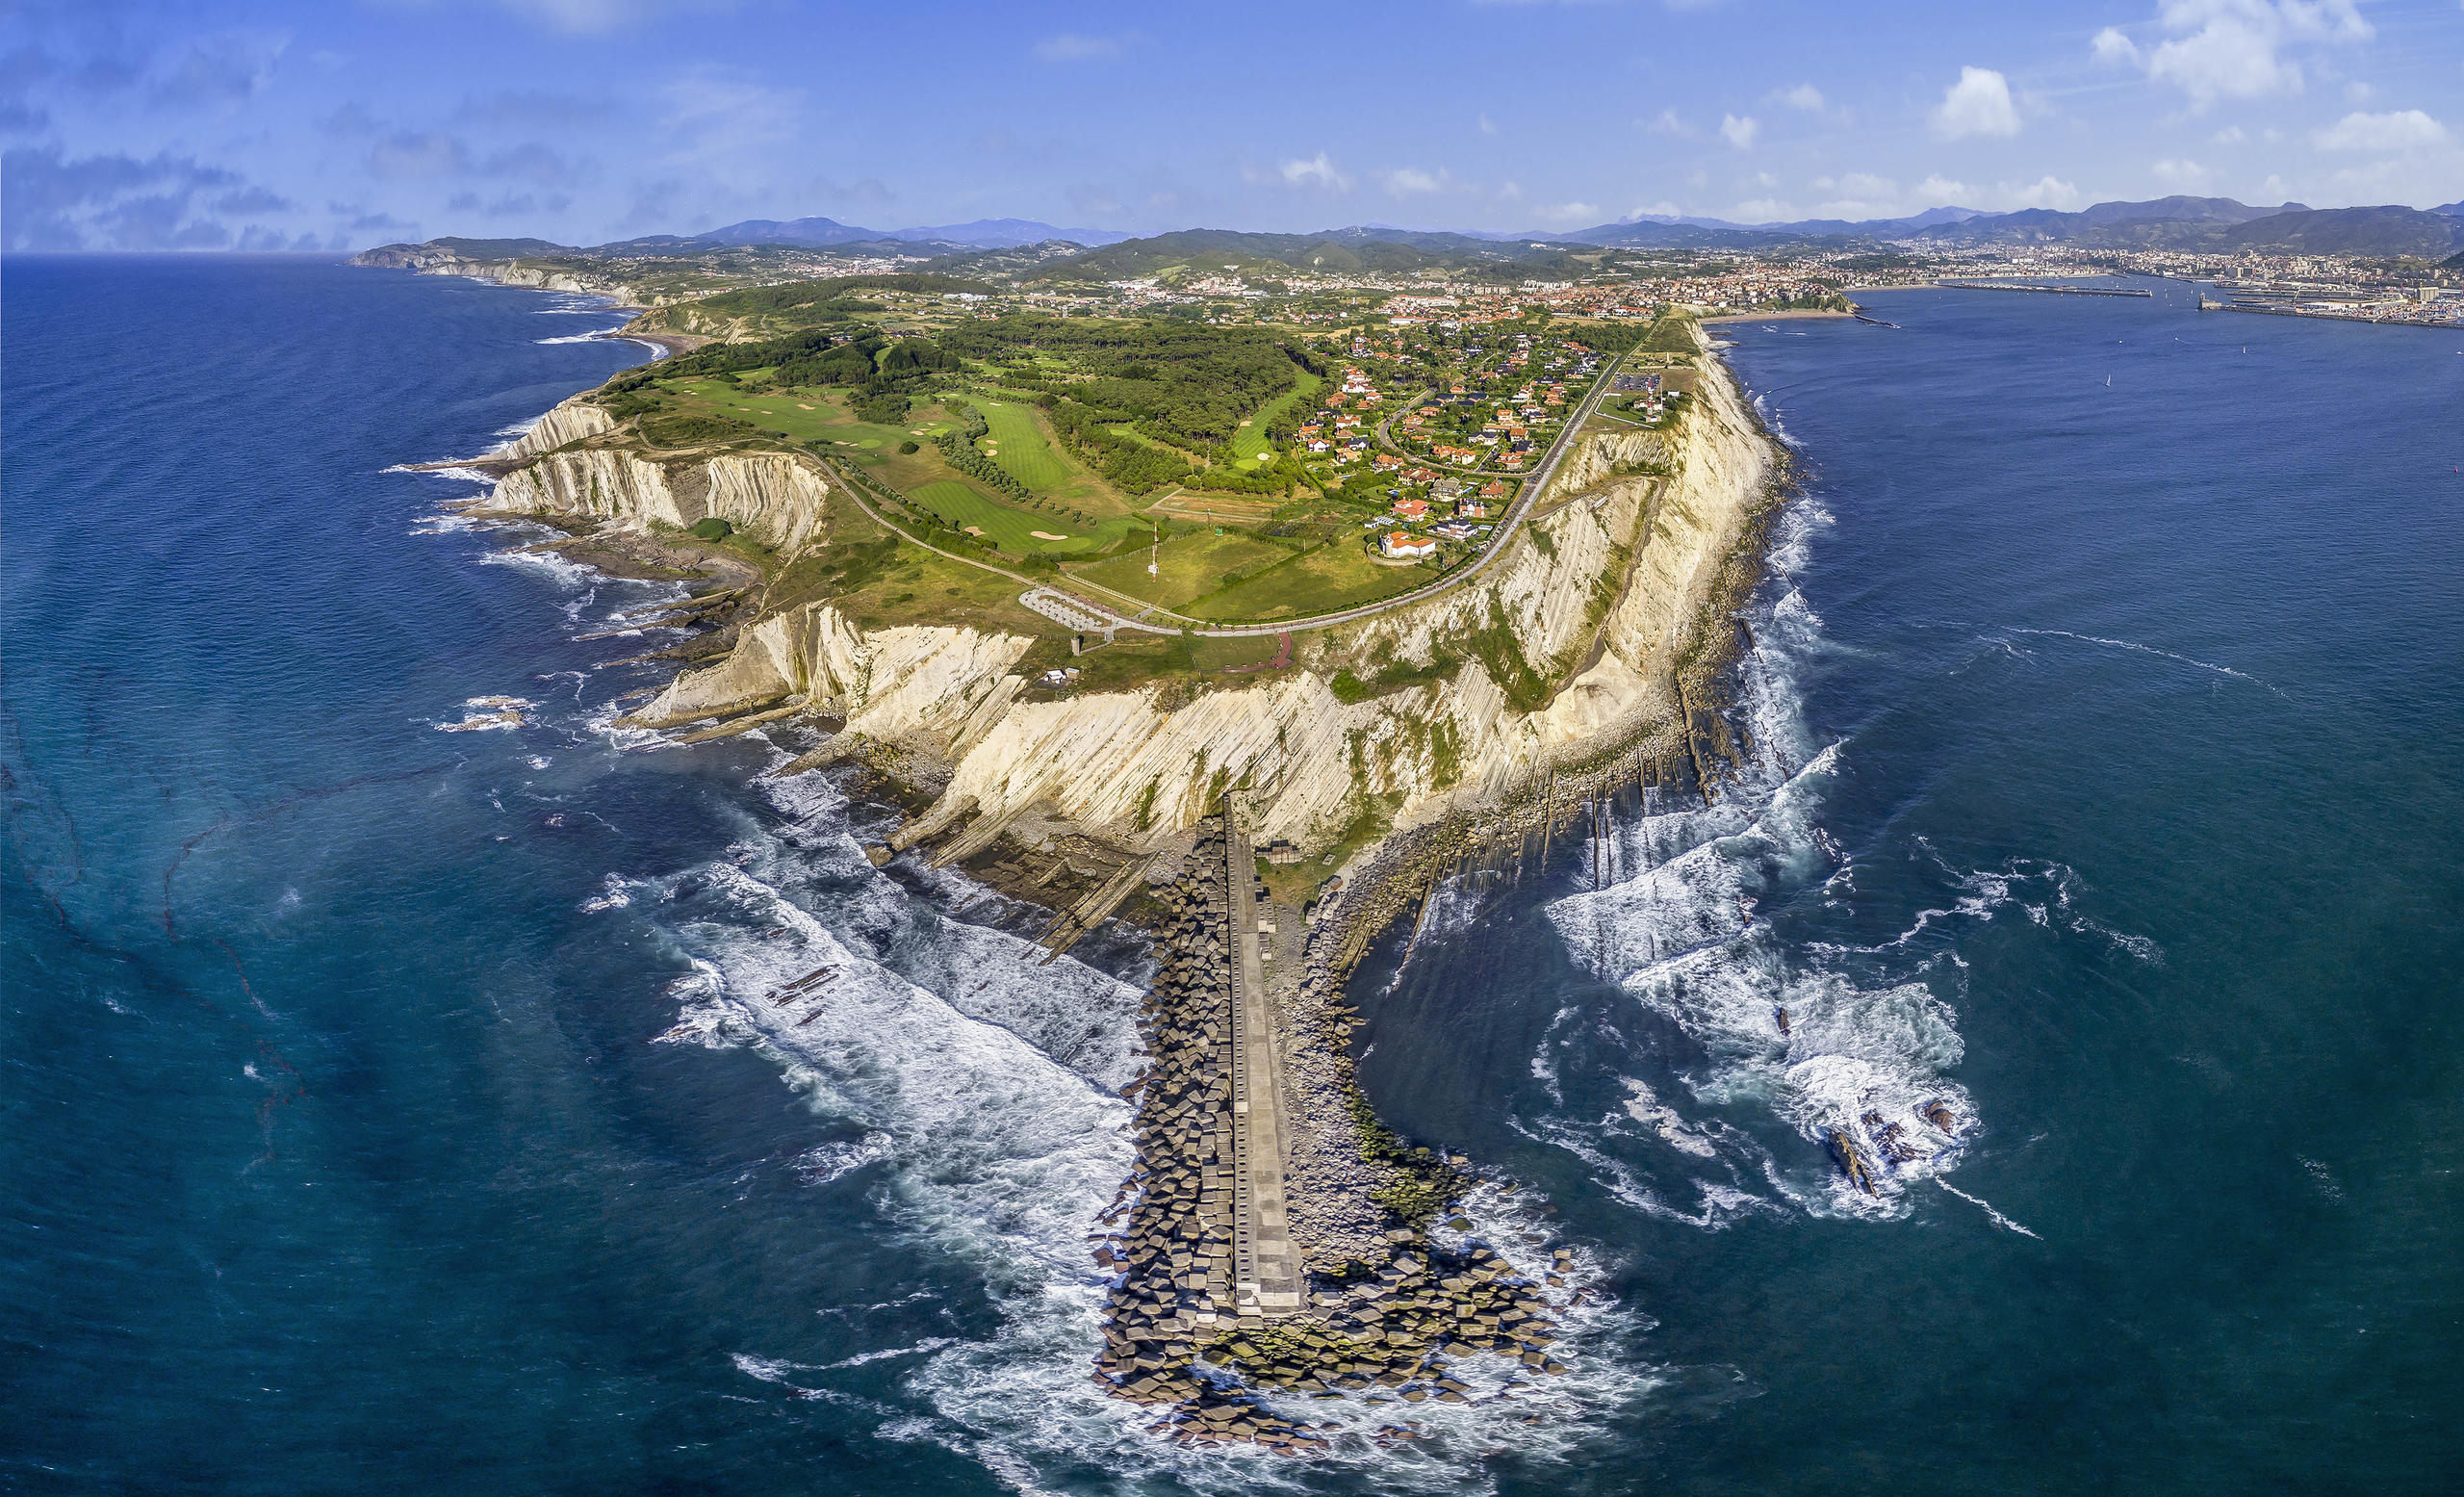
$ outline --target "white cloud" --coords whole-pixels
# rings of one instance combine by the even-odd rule
[[[1498,127],[1490,116],[1483,111],[1477,116],[1477,127],[1483,134],[1494,135],[1498,134]]]
[[[1272,168],[1243,168],[1244,179],[1254,185],[1277,185],[1297,188],[1312,188],[1341,193],[1349,191],[1354,185],[1353,179],[1339,168],[1324,150],[1321,150],[1312,157],[1291,159]]]
[[[2289,53],[2300,47],[2366,41],[2375,33],[2352,0],[2160,0],[2154,23],[2165,39],[2151,47],[2141,47],[2116,28],[2108,27],[2095,36],[2091,47],[2099,62],[2137,66],[2150,79],[2178,87],[2200,111],[2222,99],[2248,99],[2301,91],[2305,82],[2301,63]]]
[[[1571,201],[1566,203],[1539,206],[1532,210],[1535,216],[1542,220],[1550,223],[1591,225],[1601,221],[1602,211],[1597,205],[1581,201]]]
[[[2083,196],[2075,186],[2048,174],[2033,184],[2021,185],[2006,183],[2000,185],[1998,191],[2005,202],[2015,208],[2042,208],[2067,212],[2076,210],[2083,203]]]
[[[1620,221],[1631,221],[1648,218],[1677,218],[1682,215],[1682,209],[1673,202],[1662,200],[1637,206],[1622,217]]]
[[[1399,197],[1418,194],[1435,193],[1450,182],[1450,174],[1443,169],[1434,174],[1415,168],[1399,168],[1383,173],[1383,182],[1388,193]]]
[[[1722,137],[1732,145],[1739,149],[1748,149],[1754,144],[1758,135],[1759,127],[1758,121],[1751,116],[1739,116],[1732,115],[1724,115],[1719,130]]]
[[[1925,178],[1915,189],[1914,196],[1927,206],[1966,206],[1962,200],[1975,196],[1974,190],[1962,182],[1935,174]]]
[[[2216,132],[2212,139],[2215,143],[2223,144],[2238,144],[2246,141],[2246,135],[2241,126],[2234,125]]]
[[[1826,102],[1823,93],[1809,82],[1773,95],[1775,101],[1807,113],[1819,114],[1824,110]]]
[[[2005,76],[1997,70],[1964,65],[1959,81],[1949,86],[1940,104],[1930,115],[1934,134],[1947,141],[1976,136],[2010,137],[2019,133],[2021,123]]]
[[[1688,141],[1701,139],[1699,132],[1684,122],[1672,108],[1664,108],[1656,117],[1645,123],[1645,128],[1652,133]]]
[[[2153,163],[2150,169],[2153,175],[2162,181],[2180,190],[2194,192],[2206,186],[2210,178],[2208,169],[2194,160],[2167,158]]]
[[[2444,144],[2451,135],[2441,123],[2419,108],[2401,111],[2374,114],[2356,112],[2348,115],[2333,126],[2316,133],[2315,141],[2323,148],[2336,150],[2396,151]]]
[[[1760,198],[1738,203],[1732,211],[1732,218],[1747,223],[1766,223],[1791,218],[1790,206],[1784,201],[1770,198]]]
[[[1894,180],[1870,173],[1851,172],[1837,177],[1824,176],[1813,179],[1810,185],[1820,192],[1835,192],[1858,197],[1894,199],[1899,195],[1899,188]]]
[[[1064,33],[1035,42],[1031,52],[1040,61],[1061,63],[1107,60],[1120,57],[1127,51],[1129,37],[1103,37]]]

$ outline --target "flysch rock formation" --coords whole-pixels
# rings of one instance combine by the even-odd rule
[[[478,513],[537,514],[596,519],[620,529],[647,531],[661,526],[682,529],[714,515],[783,551],[792,552],[812,540],[823,523],[829,485],[813,461],[788,452],[653,455],[609,438],[613,428],[603,410],[570,401],[553,409],[500,457],[515,464],[473,509]]]
[[[1014,817],[1074,828],[1151,863],[1158,976],[1142,1020],[1149,1065],[1137,1083],[1139,1155],[1093,1258],[1115,1280],[1093,1374],[1114,1395],[1160,1413],[1153,1432],[1178,1440],[1317,1454],[1330,1438],[1290,1401],[1352,1396],[1398,1404],[1487,1402],[1568,1370],[1554,1354],[1563,1315],[1578,1300],[1563,1249],[1525,1269],[1476,1240],[1441,1248],[1430,1229],[1470,1179],[1369,1122],[1356,1082],[1346,983],[1363,943],[1403,902],[1417,843],[1444,858],[1466,856],[1465,824],[1533,825],[1525,788],[1549,784],[1541,821],[1556,813],[1556,773],[1693,730],[1680,674],[1748,538],[1775,459],[1724,371],[1709,363],[1681,427],[1589,434],[1497,561],[1470,583],[1356,624],[1308,634],[1293,670],[1190,697],[1157,688],[1031,697],[1016,667],[1034,641],[1023,635],[926,623],[863,630],[826,602],[800,604],[747,623],[723,660],[680,675],[629,721],[661,729],[726,719],[712,734],[799,711],[842,719],[840,731],[787,772],[870,746],[934,799],[891,839],[899,848],[956,833],[942,847],[983,844]],[[1396,833],[1363,850],[1304,922],[1289,908],[1262,930],[1288,933],[1271,989],[1291,1228],[1310,1282],[1303,1303],[1273,1316],[1233,1295],[1227,909],[1225,787],[1239,786],[1244,842],[1330,846],[1371,807]],[[480,509],[596,521],[603,529],[650,534],[716,514],[783,553],[829,542],[831,477],[815,459],[792,452],[653,452],[588,400],[578,398],[496,456],[500,480]],[[1476,1397],[1463,1361],[1506,1358],[1504,1387]],[[1377,1438],[1413,1438],[1408,1419]]]
[[[426,245],[398,245],[368,250],[352,257],[352,265],[380,269],[405,269],[424,274],[462,276],[510,286],[563,293],[612,297],[626,306],[652,307],[666,304],[672,297],[650,292],[611,275],[585,273],[515,260],[464,258],[449,250]]]
[[[1645,431],[1590,436],[1524,534],[1476,582],[1321,637],[1290,674],[1166,708],[1154,688],[1027,701],[1011,668],[1031,643],[1025,637],[921,625],[860,632],[823,601],[755,622],[728,661],[680,676],[636,717],[645,724],[677,724],[795,699],[848,721],[848,735],[946,764],[943,792],[899,838],[902,844],[942,834],[965,817],[999,817],[1034,805],[1129,847],[1157,847],[1207,815],[1224,784],[1256,787],[1256,837],[1313,849],[1330,845],[1372,795],[1406,829],[1527,782],[1560,759],[1595,751],[1604,738],[1678,715],[1671,668],[1724,560],[1738,543],[1770,470],[1770,452],[1724,373],[1713,366],[1676,442]],[[596,516],[620,526],[680,525],[716,513],[772,543],[793,548],[814,534],[827,482],[816,466],[790,455],[726,455],[670,464],[587,444],[546,452],[505,477],[487,508]],[[1336,669],[1369,661],[1425,667],[1445,658],[1460,661],[1450,678],[1347,704],[1330,687]],[[1518,654],[1530,679],[1573,677],[1543,703],[1519,710],[1491,669],[1501,647]]]

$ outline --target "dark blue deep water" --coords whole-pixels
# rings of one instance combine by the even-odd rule
[[[1863,1492],[2443,1490],[2464,1480],[2464,336],[2194,311],[2183,287],[2148,301],[1913,292],[1869,298],[1900,330],[1829,322],[1732,326],[1732,360],[1800,456],[1740,692],[1755,767],[1711,810],[1625,800],[1601,854],[1569,838],[1538,877],[1450,890],[1399,972],[1399,937],[1362,974],[1366,1081],[1393,1121],[1521,1183],[1475,1203],[1484,1229],[1569,1245],[1602,1299],[1529,1426],[1495,1406],[1428,1418],[1426,1443],[1312,1469],[1161,1450],[1086,1382],[1096,1294],[1085,1236],[1120,1178],[1135,944],[1095,968],[1019,964],[1014,912],[956,883],[918,891],[870,869],[859,835],[887,814],[817,779],[752,784],[781,749],[756,737],[679,751],[606,727],[644,636],[585,639],[668,593],[520,555],[524,533],[465,529],[436,511],[472,482],[388,469],[474,452],[646,350],[579,337],[619,320],[587,300],[289,259],[10,260],[5,295],[5,886],[0,888],[0,1487],[33,1491],[1154,1491]],[[816,1024],[754,1043],[731,1005],[823,960],[850,973]],[[1915,1147],[1868,1198],[1843,1187],[1819,1140],[1898,1124]],[[516,728],[447,733],[492,695],[523,700]],[[1913,1116],[1938,1101],[1961,1119],[1955,1142]]]

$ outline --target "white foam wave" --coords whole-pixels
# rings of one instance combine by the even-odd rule
[[[2009,1218],[1988,1202],[1942,1180],[1937,1179],[1936,1183],[1950,1194],[1973,1204],[1985,1211],[1990,1221],[1998,1227],[2040,1241],[2040,1235]]]
[[[430,724],[439,731],[451,732],[502,731],[522,727],[529,721],[528,713],[536,705],[527,699],[501,695],[474,697],[463,703],[467,714],[459,720]]]
[[[2150,655],[2192,666],[2198,669],[2247,683],[2290,700],[2283,691],[2271,684],[2232,667],[2198,659],[2140,642],[2074,632],[2069,631],[2022,628],[2014,627],[2013,632],[2052,637],[2058,637]]]
[[[1966,1096],[1944,1074],[1963,1055],[1954,1013],[1919,961],[1904,968],[1776,934],[1763,906],[1806,888],[1842,897],[1853,889],[1846,860],[1818,823],[1829,789],[1844,768],[1844,743],[1813,740],[1794,683],[1798,660],[1821,645],[1819,618],[1784,574],[1766,591],[1753,646],[1740,663],[1738,705],[1752,746],[1746,772],[1713,805],[1664,809],[1656,804],[1616,827],[1621,881],[1556,900],[1546,912],[1571,955],[1685,1039],[1676,1052],[1645,1054],[1601,1022],[1556,1026],[1546,1043],[1597,1068],[1677,1062],[1676,1091],[1613,1071],[1624,1104],[1598,1122],[1552,1116],[1529,1130],[1583,1159],[1601,1187],[1639,1209],[1709,1227],[1772,1204],[1745,1183],[1758,1174],[1798,1208],[1831,1215],[1904,1211],[1906,1186],[1955,1165],[1960,1143],[1926,1119],[1927,1108],[1948,1107],[1965,1135],[1975,1117]],[[1810,1146],[1780,1160],[1753,1133],[1703,1110],[1778,1119]],[[1691,1209],[1671,1203],[1656,1180],[1689,1160],[1721,1166],[1692,1183],[1703,1203]],[[1873,1192],[1860,1190],[1825,1157],[1836,1136],[1848,1140],[1870,1169]],[[1783,543],[1801,543],[1830,516],[1800,505],[1783,525]],[[1628,1157],[1643,1138],[1677,1155],[1641,1169]],[[1551,1077],[1560,1108],[1567,1082]]]
[[[799,1174],[808,1185],[828,1184],[867,1166],[890,1158],[894,1151],[893,1140],[885,1132],[869,1131],[853,1142],[835,1142],[816,1147],[799,1158],[796,1167]]]
[[[581,902],[578,909],[582,913],[598,913],[609,910],[627,908],[632,903],[632,897],[629,882],[620,875],[609,872],[603,881],[601,893]]]
[[[604,341],[604,335],[598,332],[550,337],[533,340],[537,345],[562,345],[578,344]]]
[[[556,552],[533,547],[520,547],[486,554],[478,558],[484,564],[510,566],[538,572],[560,585],[573,590],[587,590],[602,574]]]
[[[1629,1077],[1626,1082],[1630,1095],[1624,1105],[1628,1114],[1672,1147],[1704,1158],[1713,1157],[1717,1152],[1713,1144],[1691,1127],[1674,1109],[1659,1101],[1646,1082]]]

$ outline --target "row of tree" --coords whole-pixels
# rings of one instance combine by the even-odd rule
[[[1026,485],[984,454],[976,445],[988,431],[988,426],[981,412],[972,405],[958,404],[951,407],[962,419],[960,429],[941,432],[933,439],[949,466],[1015,499],[1024,500],[1030,495]]]

